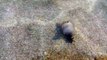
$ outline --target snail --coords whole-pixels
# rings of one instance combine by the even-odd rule
[[[62,31],[64,35],[73,34],[74,32],[73,24],[71,22],[67,21],[68,22],[64,22],[61,27],[62,27]]]
[[[73,41],[73,37],[74,31],[73,24],[71,22],[67,21],[68,22],[64,22],[61,26],[62,30],[62,32],[64,36],[67,40],[68,42],[72,42]]]

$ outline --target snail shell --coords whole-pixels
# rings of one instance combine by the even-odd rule
[[[62,30],[63,34],[67,34],[65,35],[69,34],[73,34],[74,30],[73,25],[72,23],[68,21],[68,22],[63,23],[62,26]]]

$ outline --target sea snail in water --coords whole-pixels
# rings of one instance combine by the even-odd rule
[[[74,31],[73,24],[72,23],[68,21],[68,22],[63,23],[62,26],[62,31],[64,35],[72,35]]]
[[[68,21],[66,22],[61,25],[62,29],[62,32],[64,36],[66,39],[66,41],[72,43],[73,41],[73,37],[74,31],[73,24],[70,22]]]

